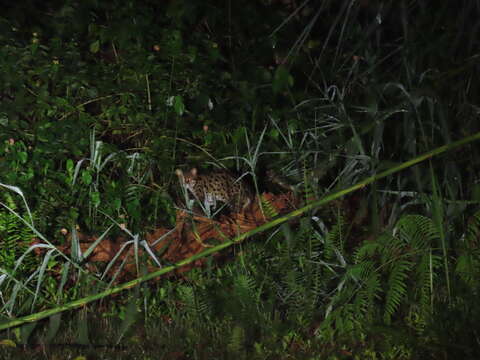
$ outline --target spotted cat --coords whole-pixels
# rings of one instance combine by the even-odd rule
[[[193,168],[185,175],[182,170],[178,169],[175,172],[179,179],[180,184],[187,190],[199,201],[206,207],[217,207],[217,202],[222,202],[228,205],[233,211],[238,212],[246,209],[252,203],[253,194],[249,186],[242,180],[236,178],[226,171],[217,171],[206,174],[199,175],[196,168]]]

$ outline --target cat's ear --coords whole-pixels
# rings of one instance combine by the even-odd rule
[[[192,168],[190,171],[191,176],[196,177],[197,175],[197,170],[196,168]]]
[[[184,183],[185,181],[184,175],[182,170],[181,169],[177,169],[176,168],[175,173],[177,176],[180,182],[180,183]]]

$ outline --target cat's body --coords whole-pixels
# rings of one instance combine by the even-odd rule
[[[185,174],[178,168],[175,172],[179,178],[180,184],[193,195],[193,197],[206,206],[210,206],[214,208],[217,206],[217,202],[221,202],[227,204],[233,211],[238,212],[246,209],[251,203],[253,198],[253,194],[247,183],[241,179],[236,178],[226,171],[216,171],[205,174],[198,174],[196,168],[192,168],[189,172]]]

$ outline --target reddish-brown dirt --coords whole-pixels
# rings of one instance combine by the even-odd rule
[[[182,210],[177,210],[176,229],[163,239],[154,244],[156,240],[170,231],[169,229],[159,228],[145,236],[145,239],[154,253],[158,256],[160,262],[172,264],[190,257],[203,251],[213,243],[217,244],[253,229],[269,221],[260,208],[257,198],[251,206],[240,213],[233,213],[226,215],[220,215],[218,219],[211,219],[198,215],[190,215]],[[116,256],[128,239],[125,237],[115,238],[105,238],[98,244],[87,259],[88,267],[98,270],[97,266],[108,263]],[[125,264],[116,278],[116,282],[126,280],[138,276],[135,262],[134,249],[133,245],[125,249],[116,260],[110,271],[112,275],[118,270],[118,266],[126,260]],[[293,210],[297,204],[292,193],[277,195],[265,192],[261,197],[273,207],[279,215]],[[83,254],[98,237],[93,236],[89,237],[79,233],[80,245]],[[176,274],[183,273],[195,267],[202,266],[206,259],[200,259],[176,270]],[[57,247],[66,254],[70,253],[69,245]],[[151,260],[148,271],[154,271],[158,269]],[[143,256],[144,250],[140,245],[138,251],[139,258]],[[223,254],[216,254],[216,259]],[[41,243],[38,239],[33,242]],[[41,254],[40,249],[37,254]]]

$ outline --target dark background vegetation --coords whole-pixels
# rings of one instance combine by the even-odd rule
[[[248,176],[260,185],[260,191],[280,191],[265,180],[266,169],[273,169],[299,192],[312,192],[318,197],[343,188],[432,149],[479,132],[479,1],[422,2],[406,0],[319,1],[269,0],[245,1],[71,1],[19,1],[4,5],[0,19],[0,182],[20,188],[30,206],[36,229],[57,246],[66,244],[61,230],[79,227],[84,233],[99,234],[114,222],[123,223],[135,234],[175,224],[175,201],[179,190],[173,170],[197,165],[204,173],[220,165]],[[474,357],[478,350],[480,253],[478,249],[479,147],[476,142],[376,183],[330,209],[316,210],[297,222],[242,246],[249,249],[226,267],[192,272],[188,280],[143,288],[133,295],[135,302],[122,298],[106,312],[107,324],[99,336],[91,335],[81,313],[69,316],[67,343],[122,344],[116,356],[159,358],[225,358],[232,356],[267,358],[435,358]],[[30,247],[30,230],[4,207],[0,215],[1,269],[2,318],[19,316],[94,292],[79,280],[78,285],[62,293],[58,291],[59,278],[52,275],[44,281],[23,282],[42,264],[30,255],[17,270],[14,263]],[[24,216],[28,214],[17,193],[1,188],[1,202]],[[12,277],[41,293],[42,300],[31,301],[33,294],[16,289]],[[47,326],[31,336],[33,343],[48,340]],[[30,337],[11,332],[0,335],[22,342]],[[48,270],[64,260],[54,257],[48,261]],[[141,313],[135,323],[131,314]]]

